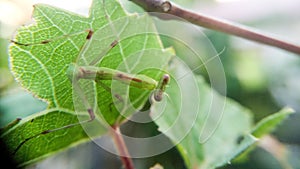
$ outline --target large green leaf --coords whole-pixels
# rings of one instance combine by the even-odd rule
[[[158,80],[162,73],[160,69],[164,69],[171,55],[170,52],[162,50],[162,46],[152,22],[147,15],[139,16],[126,14],[118,2],[110,1],[94,0],[88,17],[81,16],[64,10],[41,4],[34,6],[33,18],[35,23],[20,28],[17,32],[14,41],[10,46],[11,69],[15,77],[24,88],[40,99],[48,103],[48,109],[23,120],[18,124],[2,133],[1,137],[5,140],[18,163],[22,165],[32,162],[82,141],[87,141],[89,137],[100,136],[107,131],[101,126],[108,126],[123,122],[124,117],[119,114],[129,116],[142,106],[148,98],[150,91],[135,88],[116,82],[109,81],[103,82],[107,87],[95,84],[93,80],[81,80],[80,84],[89,103],[97,114],[97,119],[93,123],[69,128],[47,134],[39,134],[44,131],[56,129],[66,125],[89,119],[86,105],[82,105],[84,102],[67,77],[67,70],[70,63],[74,62],[79,65],[86,65],[97,57],[104,55],[99,66],[114,69],[133,74],[139,73],[144,74]],[[113,104],[115,100],[113,94],[117,94],[127,101]],[[90,29],[94,32],[92,38],[87,42],[87,36]],[[108,50],[110,46],[115,40],[119,42],[112,50]],[[111,88],[111,93],[107,88]]]

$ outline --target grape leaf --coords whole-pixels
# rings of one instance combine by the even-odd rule
[[[121,123],[125,118],[135,112],[134,110],[141,108],[147,99],[150,91],[138,89],[110,81],[102,82],[111,88],[111,92],[91,80],[81,81],[80,85],[83,89],[88,101],[94,109],[98,108],[96,112],[97,120],[89,124],[69,128],[46,134],[39,134],[49,130],[54,130],[63,126],[76,123],[79,121],[88,120],[87,108],[81,105],[84,101],[79,99],[77,94],[67,76],[67,71],[69,64],[74,62],[79,65],[87,65],[90,61],[104,54],[103,58],[98,66],[116,69],[133,74],[144,74],[158,80],[162,73],[160,69],[164,69],[171,55],[169,51],[163,49],[152,21],[147,15],[140,16],[126,14],[118,2],[110,1],[94,0],[88,17],[82,16],[50,6],[41,4],[35,5],[33,15],[34,23],[20,28],[17,32],[14,41],[10,46],[11,70],[19,83],[36,97],[45,101],[48,105],[46,110],[27,118],[1,134],[2,139],[6,141],[18,164],[23,165],[29,164],[65,148],[101,135],[107,131],[102,127]],[[132,106],[128,104],[114,104],[113,92],[116,92],[126,100],[130,99]],[[118,42],[113,49],[107,50],[114,41]],[[86,39],[92,29],[93,34],[90,40]]]
[[[48,109],[35,115],[30,116],[24,119],[15,126],[1,135],[2,139],[4,140],[12,155],[15,161],[21,166],[26,165],[44,158],[50,155],[50,153],[54,153],[67,147],[71,147],[90,139],[89,137],[81,127],[82,126],[76,126],[71,128],[50,133],[30,140],[22,144],[26,139],[31,137],[44,131],[51,129],[59,128],[59,127],[78,122],[77,116],[73,113],[65,111],[52,109]],[[103,127],[99,126],[98,133],[95,133],[95,136],[101,134],[105,131]],[[86,125],[91,125],[95,128],[95,123],[93,124],[91,123]]]

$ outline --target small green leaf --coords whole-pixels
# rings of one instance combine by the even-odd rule
[[[284,120],[291,114],[295,111],[294,110],[290,108],[284,108],[279,112],[266,117],[267,118],[262,119],[259,123],[256,124],[252,131],[252,135],[253,135],[258,138],[261,138],[262,136],[271,132]]]
[[[85,132],[80,125],[63,130],[58,131],[46,134],[41,134],[41,133],[50,129],[54,129],[71,124],[78,122],[78,116],[72,113],[69,113],[65,110],[52,110],[48,110],[34,115],[32,115],[25,119],[21,120],[18,124],[7,130],[1,134],[1,139],[3,139],[17,163],[21,166],[32,163],[45,157],[49,155],[49,153],[54,153],[63,149],[66,147],[70,147],[80,143],[89,139]],[[103,134],[105,130],[100,126],[96,126],[100,127],[95,136]],[[96,123],[90,123],[85,125],[87,125],[95,127]],[[32,137],[35,139],[25,140]],[[81,115],[86,117],[88,119],[88,115]]]

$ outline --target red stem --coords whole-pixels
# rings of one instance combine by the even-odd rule
[[[113,126],[111,132],[112,133],[115,144],[122,162],[125,168],[126,169],[134,169],[134,166],[126,145],[123,138],[121,133],[120,130],[119,126]]]

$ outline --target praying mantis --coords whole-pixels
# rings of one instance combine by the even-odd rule
[[[93,106],[91,106],[85,95],[83,90],[79,83],[82,80],[87,80],[94,81],[98,85],[106,90],[106,92],[111,92],[109,87],[104,84],[103,81],[117,81],[128,86],[136,88],[143,90],[152,91],[151,97],[152,101],[156,101],[158,102],[162,100],[166,87],[170,80],[170,76],[167,74],[163,74],[159,81],[145,75],[141,74],[136,75],[105,67],[100,67],[96,66],[101,60],[103,56],[116,46],[118,45],[119,41],[117,40],[113,40],[107,49],[100,53],[99,57],[94,58],[92,61],[85,66],[80,66],[76,63],[70,63],[66,71],[66,78],[68,78],[73,87],[83,104],[85,109],[89,116],[89,119],[57,128],[43,131],[26,139],[17,146],[13,153],[14,155],[26,142],[39,136],[61,130],[93,121],[96,117]],[[74,35],[64,35],[56,38],[35,43],[23,43],[13,40],[11,40],[12,43],[18,46],[47,45],[58,39]],[[87,34],[85,39],[86,41],[83,45],[78,55],[79,56],[87,50],[87,46],[93,37],[94,32],[90,29],[86,29]],[[121,95],[113,94],[112,96],[120,102],[124,100]]]

